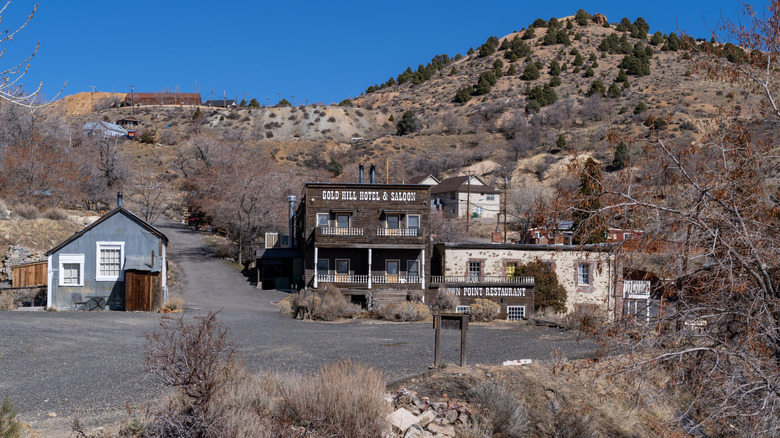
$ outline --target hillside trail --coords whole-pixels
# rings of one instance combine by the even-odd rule
[[[261,291],[246,277],[240,273],[237,266],[215,257],[213,249],[202,238],[204,232],[197,231],[174,222],[167,218],[161,217],[155,226],[169,237],[168,257],[177,267],[176,273],[179,277],[172,287],[172,294],[179,294],[185,300],[185,311],[197,313],[222,310],[222,314],[245,311],[250,309],[254,312],[261,311],[277,312],[274,303],[285,297],[287,293],[276,291]]]

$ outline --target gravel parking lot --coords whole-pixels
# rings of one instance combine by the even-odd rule
[[[143,373],[143,354],[146,334],[155,330],[162,315],[141,313],[72,311],[68,312],[0,312],[0,398],[10,396],[20,413],[20,417],[48,436],[64,434],[74,415],[78,415],[90,426],[114,420],[123,413],[126,405],[139,406],[150,402],[159,396],[162,388]],[[171,238],[169,253],[179,268],[178,286],[186,302],[185,319],[204,314],[212,310],[220,310],[219,317],[228,327],[241,357],[249,368],[260,370],[304,370],[332,361],[349,358],[376,366],[392,379],[426,370],[433,360],[433,331],[430,323],[392,323],[365,320],[331,323],[292,320],[276,313],[275,303],[287,295],[283,292],[258,290],[232,266],[215,258],[198,233],[173,223],[164,223],[158,227]],[[550,359],[556,352],[571,359],[591,356],[597,347],[589,340],[578,342],[577,333],[515,323],[472,324],[468,334],[467,362],[497,364],[510,359]],[[444,331],[442,337],[443,361],[455,363],[459,360],[459,331]]]

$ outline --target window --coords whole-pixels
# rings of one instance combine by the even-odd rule
[[[514,320],[520,320],[524,319],[525,315],[525,306],[507,306],[507,320],[513,321]]]
[[[486,200],[489,201],[494,201],[495,199],[495,195],[493,194],[486,194]]]
[[[66,255],[64,254],[59,256],[59,286],[63,286],[78,287],[83,286],[84,255]]]
[[[453,200],[457,199],[457,194],[456,192],[452,192],[450,195],[450,199]]]
[[[327,213],[317,213],[317,227],[328,227],[329,225],[329,214]]]
[[[591,280],[590,277],[590,264],[583,263],[578,265],[578,284],[589,285]]]
[[[386,220],[388,230],[389,229],[399,229],[400,217],[397,215],[387,215]]]
[[[408,260],[407,263],[407,276],[410,277],[419,277],[420,273],[419,268],[420,265],[418,260]]]
[[[457,312],[455,313],[468,313],[470,309],[470,306],[457,306],[455,311]]]
[[[623,233],[623,240],[631,240],[632,238],[632,237],[631,233]]]
[[[408,215],[407,218],[407,228],[419,228],[420,226],[420,216],[418,215]]]
[[[480,281],[481,277],[481,261],[468,261],[468,275],[469,281],[475,282]]]
[[[506,275],[507,277],[511,277],[515,275],[517,268],[517,263],[515,262],[507,262],[506,265]]]
[[[399,269],[400,261],[398,260],[387,260],[386,263],[386,274],[389,276],[394,275],[392,276],[397,276],[399,273]]]
[[[97,242],[96,271],[96,281],[123,281],[122,271],[124,258],[124,242]]]
[[[336,224],[338,228],[349,228],[349,221],[350,217],[349,214],[337,214],[336,217]]]
[[[329,274],[329,259],[318,259],[317,264],[317,274],[320,275],[325,275]]]
[[[349,266],[350,262],[349,259],[336,259],[336,274],[344,275],[348,275],[349,273]]]

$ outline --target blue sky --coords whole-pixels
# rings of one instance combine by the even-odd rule
[[[536,18],[571,16],[579,8],[605,14],[611,22],[641,16],[651,25],[651,31],[671,32],[681,28],[693,36],[708,38],[721,16],[737,18],[741,6],[736,0],[570,1],[382,1],[201,1],[137,0],[133,2],[40,0],[38,12],[28,27],[4,48],[9,49],[1,61],[5,67],[19,61],[40,42],[40,49],[23,84],[32,89],[42,80],[44,96],[50,100],[67,80],[66,95],[89,90],[127,92],[133,84],[137,93],[169,89],[192,93],[197,87],[205,100],[213,89],[215,97],[257,98],[263,104],[277,102],[279,93],[287,100],[332,103],[361,93],[371,84],[380,83],[402,72],[407,67],[426,63],[436,54],[454,55],[479,46],[491,35],[501,36],[527,26]],[[34,1],[15,0],[2,16],[3,25],[10,28],[21,21],[32,8]]]

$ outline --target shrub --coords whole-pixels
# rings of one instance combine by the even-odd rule
[[[152,436],[222,436],[224,427],[223,406],[212,399],[226,382],[228,377],[228,369],[233,358],[233,346],[227,337],[228,330],[216,317],[216,312],[209,312],[207,316],[196,316],[197,323],[187,324],[183,317],[176,319],[165,317],[161,318],[158,330],[146,336],[147,344],[145,348],[145,368],[148,374],[175,391],[149,427]]]
[[[392,303],[381,308],[378,312],[381,318],[389,320],[402,321],[421,321],[427,319],[431,316],[431,313],[427,306],[421,302],[411,301],[407,301],[399,303]]]
[[[430,305],[431,310],[437,312],[454,312],[460,303],[459,299],[456,295],[448,293],[446,288],[442,287],[439,287]]]
[[[603,313],[597,304],[575,304],[574,309],[565,316],[566,324],[569,329],[587,331],[593,331],[606,321],[606,319]]]
[[[457,91],[455,96],[454,101],[458,103],[464,104],[470,100],[472,96],[473,87],[467,86],[462,88]]]
[[[68,213],[64,210],[60,208],[46,208],[41,212],[41,217],[46,218],[52,220],[66,220],[69,218]]]
[[[353,107],[353,102],[349,99],[348,98],[343,100],[337,105],[340,106]]]
[[[318,305],[316,305],[311,313],[313,318],[318,320],[331,321],[346,318],[353,318],[360,314],[360,306],[351,303],[347,297],[336,287],[328,285],[323,292]]]
[[[14,305],[14,296],[9,292],[4,293],[0,292],[0,311],[7,311],[14,310],[15,306]]]
[[[21,423],[17,418],[17,412],[14,407],[9,398],[6,398],[0,407],[0,438],[22,438]]]
[[[184,309],[184,301],[182,297],[178,296],[168,297],[168,300],[161,305],[160,313],[182,313]]]
[[[593,77],[595,73],[593,69],[590,67],[588,67],[584,74],[584,77],[588,78],[589,77]]]
[[[19,217],[25,219],[37,219],[40,214],[39,210],[36,206],[28,204],[16,204],[13,208],[13,213],[15,217]]]
[[[400,136],[412,133],[416,131],[420,128],[418,119],[413,111],[406,111],[403,115],[401,120],[397,124],[397,134]]]
[[[537,260],[536,261],[520,266],[515,271],[515,276],[533,276],[535,281],[534,290],[534,307],[535,311],[547,308],[553,308],[557,313],[562,313],[566,311],[566,307],[567,293],[565,288],[559,284],[557,276],[550,266]]]
[[[540,73],[538,69],[535,64],[531,63],[526,66],[523,73],[523,76],[522,76],[524,80],[534,80],[539,78],[540,77]]]
[[[576,13],[574,18],[578,25],[583,26],[587,26],[591,18],[591,16],[588,12],[583,9],[579,9]]]
[[[605,95],[606,90],[602,81],[597,79],[593,81],[587,93],[588,96],[593,96],[591,95],[597,94],[602,97]]]
[[[386,420],[390,405],[384,401],[385,381],[383,374],[371,367],[347,360],[329,365],[322,366],[319,371],[291,381],[280,388],[283,401],[279,411],[285,418],[279,420],[287,420],[310,431],[317,431],[313,436],[325,436],[374,437],[385,436],[388,426]]]
[[[139,140],[140,142],[146,144],[153,144],[155,141],[155,132],[149,129],[147,129],[140,135]],[[221,118],[224,119],[224,117]]]
[[[561,80],[559,76],[554,76],[550,79],[549,86],[552,87],[557,87],[561,85]]]
[[[469,312],[473,321],[492,321],[496,319],[501,308],[499,304],[487,299],[477,298],[469,308]]]
[[[637,115],[647,110],[647,107],[645,103],[643,102],[639,102],[633,111],[635,115]]]
[[[514,397],[506,388],[504,384],[493,381],[484,381],[475,385],[468,390],[467,395],[473,403],[480,407],[477,416],[482,419],[481,424],[491,430],[493,436],[521,437],[526,435],[528,427],[528,418],[525,406],[522,402]]]

